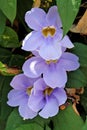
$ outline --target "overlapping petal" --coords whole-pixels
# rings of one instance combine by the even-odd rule
[[[19,106],[21,104],[22,100],[26,98],[26,96],[24,92],[24,91],[19,90],[21,91],[15,90],[14,89],[10,91],[8,95],[8,100],[7,104],[14,107]]]
[[[50,97],[48,97],[48,99],[44,107],[39,113],[40,116],[44,118],[48,118],[54,116],[58,113],[59,109],[58,106],[59,108],[58,104],[57,99],[52,96]]]
[[[62,55],[62,58],[60,62],[60,65],[67,71],[72,71],[78,69],[80,65],[78,61],[78,57],[76,55],[66,52]]]
[[[35,49],[39,48],[39,45],[40,47],[42,43],[43,45],[44,40],[43,42],[43,38],[40,32],[33,31],[27,35],[23,41],[22,48],[23,50],[30,51],[37,50]]]
[[[31,110],[28,106],[28,99],[25,100],[21,102],[23,103],[19,106],[19,112],[21,116],[25,119],[31,119],[35,117],[36,115],[37,117],[37,113]]]
[[[37,8],[32,8],[31,11],[28,11],[25,16],[25,20],[29,27],[32,29],[36,30],[36,31],[41,29],[43,27],[45,18],[46,18],[46,14],[43,9]]]
[[[34,57],[32,58],[31,58],[25,62],[22,68],[23,70],[25,75],[29,77],[35,78],[40,76],[41,75],[43,70],[47,68],[44,68],[44,64],[46,63],[44,63],[42,58],[38,57]]]
[[[32,86],[36,79],[34,79],[30,80],[32,79],[28,77],[23,74],[19,74],[15,76],[12,80],[10,84],[14,89],[19,90],[25,90],[27,87]]]
[[[61,46],[56,44],[53,45],[53,43],[47,43],[49,44],[46,43],[42,45],[39,51],[40,56],[44,59],[47,60],[54,60],[60,58],[60,57],[62,54]]]
[[[55,90],[54,88],[53,94],[56,98],[58,100],[59,106],[65,103],[67,99],[67,96],[65,91],[64,88],[59,88],[61,89],[57,88]]]
[[[62,88],[60,87],[65,86],[65,84],[67,81],[67,76],[66,71],[62,68],[54,64],[50,64],[52,65],[49,65],[47,71],[43,73],[43,78],[47,85],[51,86],[53,88],[57,87]]]
[[[52,6],[49,10],[46,16],[46,21],[47,19],[48,26],[53,25],[55,25],[60,28],[61,26],[62,28],[62,23],[59,15],[58,12],[57,6]],[[55,18],[54,16],[55,13]]]
[[[67,35],[66,36],[65,35],[63,39],[60,39],[62,40],[58,43],[62,46],[68,48],[73,48],[74,46]]]
[[[32,94],[29,99],[28,101],[28,105],[33,111],[37,112],[41,109],[42,109],[45,104],[44,96],[43,95],[41,91],[39,91],[38,94]]]

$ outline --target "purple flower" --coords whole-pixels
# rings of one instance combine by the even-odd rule
[[[52,88],[65,86],[65,84],[67,81],[67,75],[66,71],[73,71],[75,70],[80,66],[78,61],[78,57],[75,55],[71,53],[65,52],[64,52],[61,57],[60,59],[56,60],[52,60],[46,61],[39,56],[33,57],[29,59],[24,63],[23,68],[24,74],[29,77],[35,78],[40,76],[42,74],[44,80],[47,85],[52,87]]]
[[[63,32],[61,28],[62,26],[59,14],[58,13],[57,8],[58,7],[54,6],[50,8],[47,14],[42,9],[38,8],[33,8],[29,11],[27,12],[25,16],[25,20],[29,27],[34,30],[35,31],[33,31],[27,35],[23,41],[23,44],[22,49],[28,51],[32,51],[36,50],[39,51],[39,54],[43,59],[48,60],[54,60],[59,58],[62,54],[62,47],[68,48],[72,48],[74,46],[69,39],[68,36],[65,36],[63,39]]]
[[[23,74],[18,74],[20,75],[15,76],[11,82],[10,84],[13,88],[8,94],[8,100],[7,104],[13,107],[19,106],[19,112],[21,116],[25,119],[30,119],[34,118],[37,114],[37,113],[31,110],[28,106],[28,100],[32,89],[33,83],[37,80],[35,79],[31,79],[27,77]]]
[[[48,118],[54,116],[58,113],[59,109],[59,106],[65,103],[65,102],[67,98],[66,93],[63,88],[57,88],[53,89],[45,84],[44,80],[41,78],[35,82],[34,87],[32,92],[32,96],[31,94],[30,97],[28,101],[28,105],[31,109],[37,113],[38,111],[39,113],[39,115],[44,118]]]

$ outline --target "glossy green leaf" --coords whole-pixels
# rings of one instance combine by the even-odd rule
[[[0,0],[0,8],[2,11],[11,22],[13,22],[16,16],[16,10],[17,4],[17,0]]]
[[[74,43],[75,47],[71,50],[72,52],[72,53],[76,54],[79,58],[80,63],[81,67],[87,67],[87,45],[81,44],[83,43],[76,43],[78,42]]]
[[[68,73],[68,81],[66,85],[68,87],[72,88],[76,88],[85,87],[85,86],[87,83],[86,77],[85,76],[83,72],[79,69],[78,70],[71,72]]]
[[[81,0],[56,0],[58,8],[58,9],[62,22],[64,33],[64,35],[68,32],[71,26],[74,21],[77,14],[80,6]]]
[[[61,110],[59,114],[55,117],[54,117],[53,121],[54,125],[54,129],[52,130],[82,130],[82,128],[84,124],[84,123],[81,117],[76,114],[72,107],[73,106],[68,106],[65,110]]]
[[[19,127],[14,130],[44,130],[44,128],[39,125],[35,123],[29,123],[31,124],[22,125]]]
[[[15,47],[15,48],[20,46],[19,42],[18,37],[15,31],[9,27],[6,27],[4,32],[1,36],[0,34],[0,46],[8,48],[12,48]]]
[[[0,9],[0,35],[4,32],[5,28],[6,20],[6,18],[2,11]]]

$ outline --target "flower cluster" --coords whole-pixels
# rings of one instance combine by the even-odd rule
[[[38,115],[38,113],[41,117],[46,118],[48,118],[54,116],[58,113],[59,109],[59,106],[65,103],[67,99],[67,97],[66,93],[64,89],[68,78],[67,76],[67,72],[76,70],[79,66],[78,57],[72,53],[66,52],[66,48],[70,48],[74,47],[74,46],[67,35],[63,37],[62,23],[61,22],[60,17],[58,13],[57,8],[58,7],[54,6],[49,9],[47,15],[42,9],[38,8],[32,8],[31,10],[27,12],[25,16],[25,20],[27,24],[33,31],[27,35],[23,41],[22,49],[27,51],[31,51],[34,55],[33,57],[24,62],[22,69],[24,74],[20,74],[14,77],[10,84],[13,88],[9,93],[8,96],[8,105],[12,106],[14,107],[19,106],[19,112],[21,116],[25,119],[31,119]]]

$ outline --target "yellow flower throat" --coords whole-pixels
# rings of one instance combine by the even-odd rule
[[[42,33],[44,37],[52,36],[53,38],[54,34],[55,36],[56,30],[54,26],[47,26],[49,27],[45,27],[42,29]]]

